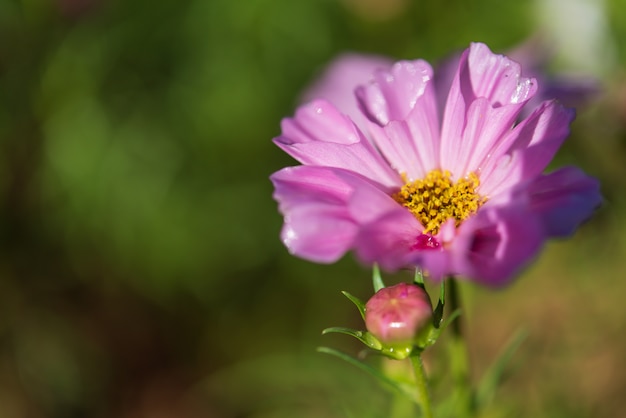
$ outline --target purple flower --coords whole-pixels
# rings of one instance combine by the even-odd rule
[[[315,100],[300,107],[294,117],[282,120],[282,133],[273,142],[303,165],[284,168],[271,176],[280,210],[284,215],[283,242],[293,254],[315,262],[333,263],[351,249],[363,263],[378,263],[387,270],[421,265],[434,280],[449,275],[460,275],[492,286],[503,285],[538,252],[547,238],[567,236],[591,214],[601,201],[598,182],[574,167],[564,168],[548,174],[541,174],[568,134],[575,113],[553,101],[544,101],[525,119],[516,124],[523,107],[538,92],[536,79],[522,77],[519,64],[501,55],[493,54],[485,44],[474,43],[462,54],[448,93],[441,119],[431,66],[423,60],[398,62],[388,69],[375,70],[369,83],[359,86],[355,91],[360,110],[365,117],[357,124],[326,100]]]
[[[365,309],[365,323],[368,331],[384,344],[405,344],[413,341],[432,319],[432,307],[427,293],[420,286],[404,283],[400,283],[394,286],[386,287],[379,290],[367,303]]]

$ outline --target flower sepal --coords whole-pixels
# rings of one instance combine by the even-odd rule
[[[376,351],[382,351],[384,347],[382,343],[375,337],[370,333],[366,331],[361,331],[343,327],[331,327],[323,330],[322,335],[333,333],[339,333],[349,335],[357,339],[369,348]]]
[[[333,333],[339,333],[349,335],[359,340],[371,350],[379,354],[395,360],[402,360],[407,358],[417,349],[421,351],[421,349],[411,342],[412,343],[398,344],[385,344],[378,340],[374,335],[367,331],[363,331],[342,327],[331,327],[323,330],[322,335]]]
[[[460,310],[456,310],[447,317],[445,321],[440,322],[439,326],[435,326],[434,322],[427,330],[422,333],[423,337],[416,343],[421,349],[425,349],[426,347],[434,345],[441,334],[453,320],[460,316],[461,312]]]

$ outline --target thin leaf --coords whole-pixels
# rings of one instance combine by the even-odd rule
[[[419,286],[423,289],[425,290],[425,286],[423,273],[420,267],[416,267],[414,277],[414,284],[418,285]]]
[[[356,297],[345,291],[340,292],[352,302],[355,304],[359,311],[361,315],[363,320],[365,320],[365,305],[361,300]]]
[[[438,302],[436,307],[433,313],[433,324],[435,328],[440,328],[443,316],[445,304],[445,284],[443,281],[440,288],[440,294]]]
[[[528,335],[528,332],[524,330],[518,330],[509,340],[505,345],[499,356],[486,372],[478,386],[476,400],[478,408],[480,409],[489,404],[493,398],[496,390],[502,379],[506,367],[514,354]]]
[[[340,333],[350,335],[356,338],[361,338],[364,332],[362,331],[352,329],[343,327],[329,327],[331,328],[327,328],[322,331],[322,335],[325,335],[331,333]]]
[[[372,335],[368,332],[350,329],[351,328],[337,327],[330,327],[332,328],[327,328],[322,331],[322,335],[333,333],[339,333],[349,335],[357,339],[367,346],[375,350],[381,350],[382,346],[379,340]]]
[[[380,270],[377,264],[373,264],[373,283],[374,291],[377,292],[381,289],[385,287],[385,285],[382,279],[381,275]]]
[[[441,334],[450,324],[453,321],[461,315],[461,310],[457,309],[456,311],[452,312],[448,318],[442,323],[441,323],[439,327],[431,326],[426,336],[420,343],[423,348],[434,345]]]
[[[360,361],[353,357],[340,351],[327,347],[317,347],[318,352],[329,354],[337,357],[353,365],[376,378],[386,387],[402,395],[407,396],[412,400],[415,398],[400,384],[369,365]]]
[[[456,319],[461,316],[462,312],[463,311],[459,308],[452,312],[450,314],[446,319],[447,320],[443,321],[440,327],[442,332],[448,326]]]

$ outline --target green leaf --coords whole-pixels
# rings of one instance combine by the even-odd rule
[[[384,386],[393,391],[405,396],[414,401],[415,399],[410,390],[403,385],[383,374],[383,373],[367,364],[349,355],[337,350],[327,347],[318,347],[317,351],[335,356],[353,365],[378,379]]]
[[[381,350],[382,346],[379,340],[368,332],[341,327],[330,327],[332,328],[327,328],[322,331],[322,335],[333,333],[339,333],[349,335],[357,339],[370,348],[376,350]]]
[[[331,333],[340,333],[350,335],[355,337],[356,338],[362,338],[363,331],[342,327],[332,327],[322,330],[322,335],[325,335]]]
[[[356,297],[345,291],[340,292],[352,302],[355,304],[359,311],[361,315],[363,320],[365,320],[365,305],[361,300]]]
[[[433,312],[433,324],[435,328],[440,328],[443,316],[445,304],[445,282],[442,282],[441,284],[439,300],[435,309]]]
[[[423,273],[420,267],[416,267],[414,277],[414,284],[418,285],[419,286],[423,289],[425,290],[425,286]]]
[[[494,396],[496,390],[502,379],[506,367],[514,354],[528,335],[528,332],[524,330],[518,330],[509,340],[505,345],[498,357],[486,372],[481,380],[477,390],[476,401],[479,410],[483,408],[491,402]]]
[[[385,285],[382,279],[381,275],[380,270],[377,264],[373,264],[373,283],[374,291],[377,292],[381,289],[385,287]]]
[[[462,312],[463,311],[459,308],[452,312],[450,314],[446,319],[446,320],[442,322],[440,328],[442,332],[445,328],[446,328],[456,319],[461,316]]]
[[[423,348],[434,345],[442,332],[449,326],[451,322],[461,315],[461,310],[457,309],[449,315],[449,317],[442,323],[438,327],[433,324],[428,331],[425,338],[420,339],[419,346]]]

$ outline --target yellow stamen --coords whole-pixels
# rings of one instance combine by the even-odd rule
[[[425,228],[424,233],[437,234],[442,224],[450,218],[454,218],[457,226],[465,219],[476,212],[481,205],[486,202],[486,198],[479,195],[475,190],[480,184],[478,176],[474,173],[453,183],[450,172],[436,169],[429,172],[424,179],[409,182],[403,173],[403,177],[406,183],[398,192],[392,195],[393,199],[410,210]]]

